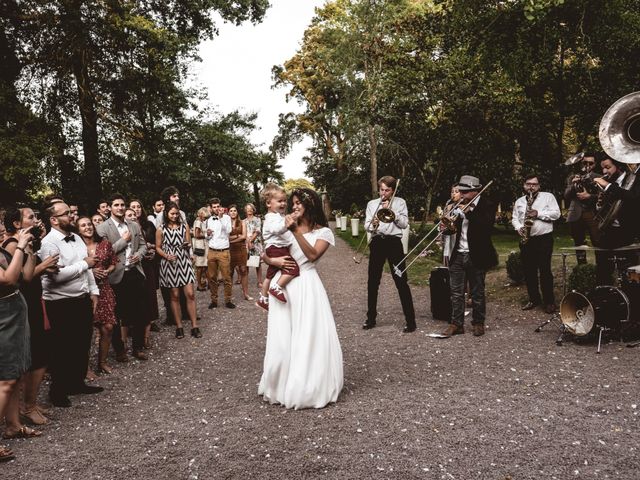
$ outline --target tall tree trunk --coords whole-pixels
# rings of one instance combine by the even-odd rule
[[[377,142],[374,125],[368,124],[368,132],[370,151],[370,175],[372,198],[377,197],[378,188],[377,184],[378,178],[377,168],[378,164],[377,157]]]
[[[85,183],[87,190],[87,199],[92,204],[96,204],[102,196],[102,191],[97,128],[97,114],[88,69],[88,51],[81,46],[73,52],[73,72],[78,90],[79,107],[82,121],[82,138],[84,158],[84,167]]]

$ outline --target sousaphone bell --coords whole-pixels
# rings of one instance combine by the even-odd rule
[[[614,160],[628,164],[640,164],[640,91],[631,93],[621,98],[611,105],[602,118],[599,129],[599,140],[605,152]]]

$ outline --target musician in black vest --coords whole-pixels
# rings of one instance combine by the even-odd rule
[[[601,160],[602,173],[608,178],[597,178],[593,180],[603,189],[601,210],[598,214],[598,218],[604,218],[617,201],[622,201],[616,216],[611,216],[612,220],[606,224],[600,233],[599,247],[611,250],[630,245],[640,236],[640,223],[637,218],[640,205],[640,182],[637,165],[630,170],[626,165],[608,158]],[[598,285],[611,285],[613,281],[612,275],[617,264],[618,270],[623,271],[628,267],[637,263],[637,252],[630,250],[597,252],[596,257],[597,261],[596,278]]]
[[[378,182],[380,198],[369,201],[366,209],[365,228],[371,235],[369,264],[368,269],[368,304],[367,319],[363,326],[364,330],[373,328],[376,324],[378,291],[384,264],[387,260],[393,273],[394,265],[403,271],[405,262],[401,262],[404,255],[401,239],[403,229],[408,227],[409,222],[407,206],[405,200],[396,196],[391,201],[397,185],[397,180],[391,176],[382,176]],[[406,323],[403,332],[410,333],[416,331],[415,312],[410,288],[408,284],[406,271],[400,276],[391,274],[399,294]],[[396,214],[393,223],[381,223],[375,215],[376,211],[383,208],[389,208]]]
[[[451,212],[455,219],[455,232],[448,230],[443,233],[456,236],[449,265],[451,291],[452,315],[451,323],[442,334],[447,337],[464,333],[465,302],[464,293],[465,280],[469,280],[473,308],[472,315],[473,335],[478,336],[484,335],[484,329],[486,313],[485,278],[487,270],[498,264],[497,253],[492,243],[491,236],[496,211],[495,204],[485,197],[476,195],[483,188],[478,178],[470,175],[463,175],[457,185],[463,199],[460,207]],[[460,208],[467,204],[465,212]]]

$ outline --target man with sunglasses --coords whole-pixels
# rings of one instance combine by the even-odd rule
[[[592,245],[596,245],[599,238],[598,226],[595,220],[598,192],[593,183],[595,177],[596,155],[592,153],[586,153],[580,163],[581,169],[581,174],[573,174],[569,176],[564,194],[565,201],[569,204],[566,222],[570,224],[570,230],[575,246],[584,246],[587,232]],[[587,264],[587,256],[585,251],[576,251],[577,260],[579,264]]]

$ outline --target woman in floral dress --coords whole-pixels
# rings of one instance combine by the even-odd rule
[[[104,373],[108,374],[113,372],[107,363],[107,357],[110,346],[113,329],[117,323],[115,315],[115,296],[108,279],[109,274],[113,271],[118,260],[109,241],[98,236],[90,217],[81,217],[77,222],[78,232],[86,244],[89,256],[95,256],[96,261],[93,272],[100,293],[94,317],[94,325],[99,331],[98,365],[97,369],[98,373]]]

